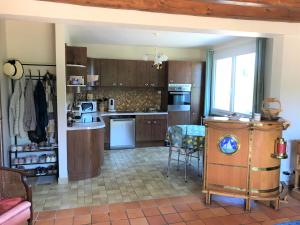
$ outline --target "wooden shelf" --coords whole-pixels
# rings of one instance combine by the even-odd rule
[[[19,151],[11,151],[11,150],[8,152],[15,154],[21,153],[25,153],[40,152],[48,152],[46,151],[52,152],[57,150],[59,148],[57,147],[53,148],[43,149],[40,148],[36,150],[32,150],[26,151],[27,150]]]
[[[67,87],[86,87],[86,85],[67,85]]]
[[[11,166],[15,166],[26,165],[32,165],[47,164],[55,164],[58,162],[56,161],[54,162],[44,162],[30,163],[26,163],[18,164],[20,163],[16,164],[11,164]]]

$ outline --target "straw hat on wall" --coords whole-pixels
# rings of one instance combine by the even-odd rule
[[[4,74],[8,76],[12,79],[17,80],[23,77],[23,73],[24,71],[23,67],[20,61],[18,60],[8,60],[3,66],[3,70]]]

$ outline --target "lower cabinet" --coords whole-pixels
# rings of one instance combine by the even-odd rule
[[[104,133],[104,144],[105,144],[109,145],[110,141],[110,117],[103,117],[103,120],[105,124]]]
[[[101,170],[101,165],[103,164],[104,156],[104,129],[92,129],[88,130],[77,130],[67,131],[68,161],[68,173],[69,179],[74,181],[94,177],[99,175]]]
[[[179,125],[185,125],[190,124],[190,111],[174,111],[172,112],[168,112],[168,126]]]
[[[167,115],[152,115],[150,116],[136,116],[136,141],[137,143],[142,142],[149,142],[147,143],[154,142],[159,142],[161,143],[165,138],[167,130]]]

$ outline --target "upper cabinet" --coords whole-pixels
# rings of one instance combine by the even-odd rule
[[[79,65],[86,66],[87,64],[87,49],[88,48],[84,47],[66,46],[66,64],[75,65],[81,66]]]
[[[136,86],[139,87],[155,87],[164,88],[166,85],[166,76],[167,78],[166,71],[166,63],[163,63],[162,68],[158,70],[154,67],[153,66],[153,62],[151,61],[137,61],[136,76]]]
[[[114,86],[118,86],[118,60],[110,59],[98,59],[99,63],[98,64],[100,67],[100,72],[101,86],[105,86],[109,87]]]
[[[168,83],[188,84],[191,84],[192,82],[192,62],[182,61],[169,61],[168,64]]]
[[[153,66],[153,61],[129,60],[103,59],[96,59],[88,58],[88,74],[93,75],[100,75],[100,82],[101,86],[106,87],[114,87],[112,86],[121,87],[133,87],[156,88],[165,88],[167,83],[167,73],[166,71],[167,67],[165,62],[160,70],[158,70]]]

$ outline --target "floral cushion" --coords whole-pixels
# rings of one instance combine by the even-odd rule
[[[16,197],[14,198],[6,198],[0,199],[0,215],[15,207],[17,205],[24,201],[24,199],[20,197]]]

